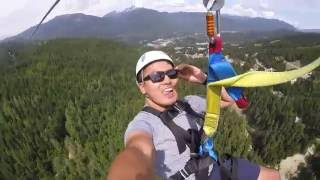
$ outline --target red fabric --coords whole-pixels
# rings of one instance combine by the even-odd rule
[[[209,46],[209,54],[216,53],[220,53],[222,50],[222,38],[219,36],[215,36],[214,39],[214,43],[210,43]]]
[[[242,109],[246,108],[246,106],[247,108],[249,104],[249,100],[245,97],[242,97],[236,101],[237,106]]]

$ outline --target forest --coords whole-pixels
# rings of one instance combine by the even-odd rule
[[[123,135],[127,125],[144,104],[143,96],[139,93],[135,83],[134,69],[137,59],[146,49],[145,47],[129,45],[108,40],[92,39],[58,39],[46,41],[21,44],[0,45],[0,179],[104,179],[108,172],[108,168],[116,155],[123,147]],[[320,135],[320,75],[319,68],[307,79],[299,79],[293,84],[289,83],[272,87],[247,89],[246,93],[250,101],[250,107],[242,113],[231,109],[223,110],[215,142],[218,151],[246,158],[267,166],[277,168],[281,160],[296,153],[303,152],[312,145],[316,146],[314,154],[307,159],[308,164],[299,168],[300,172],[296,179],[311,179],[320,178],[320,145],[319,141]],[[264,63],[268,59],[273,59],[280,54],[284,55],[286,59],[306,59],[305,64],[315,59],[319,54],[310,43],[299,43],[300,48],[309,50],[301,50],[290,43],[291,51],[285,45],[277,44],[268,48],[261,49]],[[205,95],[205,88],[183,82],[179,83],[179,92],[181,97],[191,94]],[[233,58],[245,59],[245,53],[254,53],[252,48],[259,48],[249,44],[245,47],[252,47],[250,51],[245,48],[241,51],[235,50],[231,47],[225,51]],[[190,63],[204,68],[207,62],[205,59],[198,61],[183,59],[183,63]],[[243,67],[237,66],[240,72],[248,70],[252,62],[248,61],[247,65]]]

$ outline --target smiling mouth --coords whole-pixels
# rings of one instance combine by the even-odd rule
[[[169,94],[173,92],[173,88],[167,88],[162,92],[165,94]]]

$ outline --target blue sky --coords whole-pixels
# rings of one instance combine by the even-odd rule
[[[283,20],[301,29],[320,29],[320,22],[317,17],[320,17],[320,0],[225,0],[225,5],[221,11],[222,14],[229,14],[254,17],[261,17],[278,19]],[[200,12],[205,12],[206,10],[202,4],[202,0],[126,0],[62,0],[47,19],[49,20],[58,15],[74,13],[81,13],[102,16],[111,11],[121,11],[133,5],[140,7],[155,9],[161,11],[173,12],[177,11]],[[56,0],[3,0],[0,9],[0,39],[17,34],[38,23],[44,14],[55,1]]]

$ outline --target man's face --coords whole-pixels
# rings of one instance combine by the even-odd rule
[[[177,78],[171,79],[166,75],[162,82],[152,82],[151,80],[147,80],[139,84],[140,91],[144,94],[146,94],[148,98],[147,101],[148,105],[157,107],[164,108],[173,104],[177,101],[178,97],[178,94],[176,90],[176,87],[178,80]],[[171,69],[173,69],[172,65],[168,62],[166,61],[157,61],[147,66],[143,71],[143,77],[145,77],[152,73],[157,71],[161,71],[165,72]]]

